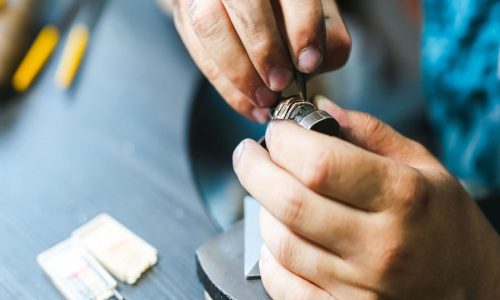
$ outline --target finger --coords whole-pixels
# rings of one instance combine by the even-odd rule
[[[324,14],[326,34],[326,49],[324,52],[324,57],[320,72],[326,72],[340,68],[347,62],[351,49],[352,41],[344,22],[343,21],[335,1],[331,0],[322,0]]]
[[[279,0],[283,22],[283,27],[288,41],[290,53],[297,69],[304,73],[308,74],[317,71],[323,61],[325,49],[325,26],[323,10],[321,0]]]
[[[251,140],[244,140],[234,152],[234,168],[241,184],[263,207],[282,223],[289,227],[292,231],[305,238],[332,251],[342,254],[347,252],[355,246],[356,241],[361,240],[359,236],[364,232],[363,227],[367,222],[368,215],[364,212],[320,196],[304,186],[295,178],[284,170],[280,168],[271,161],[268,152],[255,142]]]
[[[217,0],[191,0],[189,9],[191,22],[195,33],[206,51],[229,81],[256,105],[262,107],[269,107],[277,100],[278,94],[270,90],[261,79],[248,56],[244,47],[237,34],[225,9],[221,1]]]
[[[261,78],[272,91],[281,92],[290,84],[293,79],[292,67],[287,49],[278,27],[270,0],[239,1],[229,0],[223,0],[224,5],[233,25],[241,40],[250,59]]]
[[[349,262],[303,239],[292,232],[262,208],[260,218],[260,225],[263,239],[267,248],[274,258],[281,266],[334,296],[340,299],[370,299],[374,297],[370,292],[361,288],[364,278],[359,276],[359,269],[353,270]]]
[[[259,265],[263,284],[266,290],[272,298],[277,300],[284,299],[288,300],[289,299],[332,299],[333,297],[323,290],[289,271],[277,262],[270,253],[268,249],[264,246],[261,251],[261,255]]]
[[[202,72],[231,107],[240,113],[251,119],[260,123],[266,122],[268,118],[267,110],[256,108],[247,97],[236,88],[221,71],[220,69],[210,57],[201,44],[196,36],[188,19],[187,4],[186,0],[179,3],[172,7],[174,17],[174,21],[176,28],[179,33],[191,56]]]
[[[284,267],[292,272],[327,291],[333,291],[333,287],[332,283],[339,280],[346,281],[349,276],[350,270],[349,265],[345,262],[339,256],[296,235],[264,209],[261,209],[260,222],[261,233],[265,244],[272,254],[275,259]]]
[[[295,177],[308,188],[328,197],[338,200],[360,209],[370,211],[382,210],[391,204],[390,200],[385,197],[377,197],[385,194],[399,174],[393,171],[399,167],[395,161],[379,156],[339,139],[305,129],[291,122],[283,121],[274,121],[269,124],[266,134],[266,142],[272,161]]]
[[[314,101],[318,108],[324,110],[337,119],[341,126],[342,136],[344,139],[362,148],[374,153],[401,161],[411,166],[421,168],[428,166],[435,166],[439,164],[435,158],[420,144],[403,136],[391,127],[380,120],[368,114],[359,112],[342,109],[334,103],[323,96],[315,96]]]

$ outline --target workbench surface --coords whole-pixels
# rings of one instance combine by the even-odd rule
[[[158,249],[159,263],[134,286],[119,283],[119,291],[128,299],[202,299],[203,289],[196,276],[194,253],[197,247],[216,233],[203,208],[191,174],[187,148],[188,128],[191,101],[199,83],[200,75],[181,43],[170,20],[158,9],[154,1],[132,0],[109,0],[92,36],[91,45],[74,88],[68,92],[61,92],[54,86],[54,75],[62,49],[61,45],[42,75],[30,91],[0,106],[0,299],[62,299],[36,262],[36,255],[68,237],[73,230],[100,213],[107,212]]]

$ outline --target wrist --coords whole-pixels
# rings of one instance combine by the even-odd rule
[[[493,251],[489,255],[484,257],[483,267],[478,278],[478,282],[477,297],[474,297],[474,299],[493,299],[500,295],[500,238],[495,232],[495,241],[496,247],[491,247]]]
[[[487,220],[475,203],[474,205],[479,216],[480,220],[477,232],[477,236],[478,238],[472,241],[479,250],[478,255],[478,261],[475,282],[475,292],[471,295],[471,299],[493,299],[500,295],[500,237],[495,230]]]

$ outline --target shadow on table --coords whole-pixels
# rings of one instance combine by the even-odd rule
[[[241,116],[228,106],[225,102],[208,82],[203,80],[200,84],[192,109],[189,143],[192,170],[195,181],[209,215],[217,226],[221,229],[225,229],[238,220],[242,218],[243,208],[243,198],[246,193],[237,180],[232,167],[232,153],[239,142],[246,138],[258,139],[265,133],[265,126],[256,124]]]

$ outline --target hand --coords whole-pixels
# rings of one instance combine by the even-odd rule
[[[340,15],[334,0],[279,0],[275,1],[263,0],[242,1],[220,0],[170,0],[177,30],[197,65],[226,101],[237,111],[257,121],[263,122],[267,120],[267,109],[261,109],[271,106],[277,99],[278,93],[284,90],[292,81],[295,68],[307,74],[332,70],[340,67],[346,62],[350,51],[351,41]]]
[[[323,98],[318,98],[320,108],[327,111],[338,120],[342,128],[343,140],[308,131],[288,121],[271,122],[265,135],[269,153],[252,140],[243,141],[234,153],[234,167],[241,183],[263,206],[260,223],[265,244],[261,254],[260,268],[264,286],[274,299],[492,299],[500,295],[500,242],[497,234],[455,178],[448,173],[442,165],[419,144],[402,136],[380,121],[366,114],[340,109]]]

